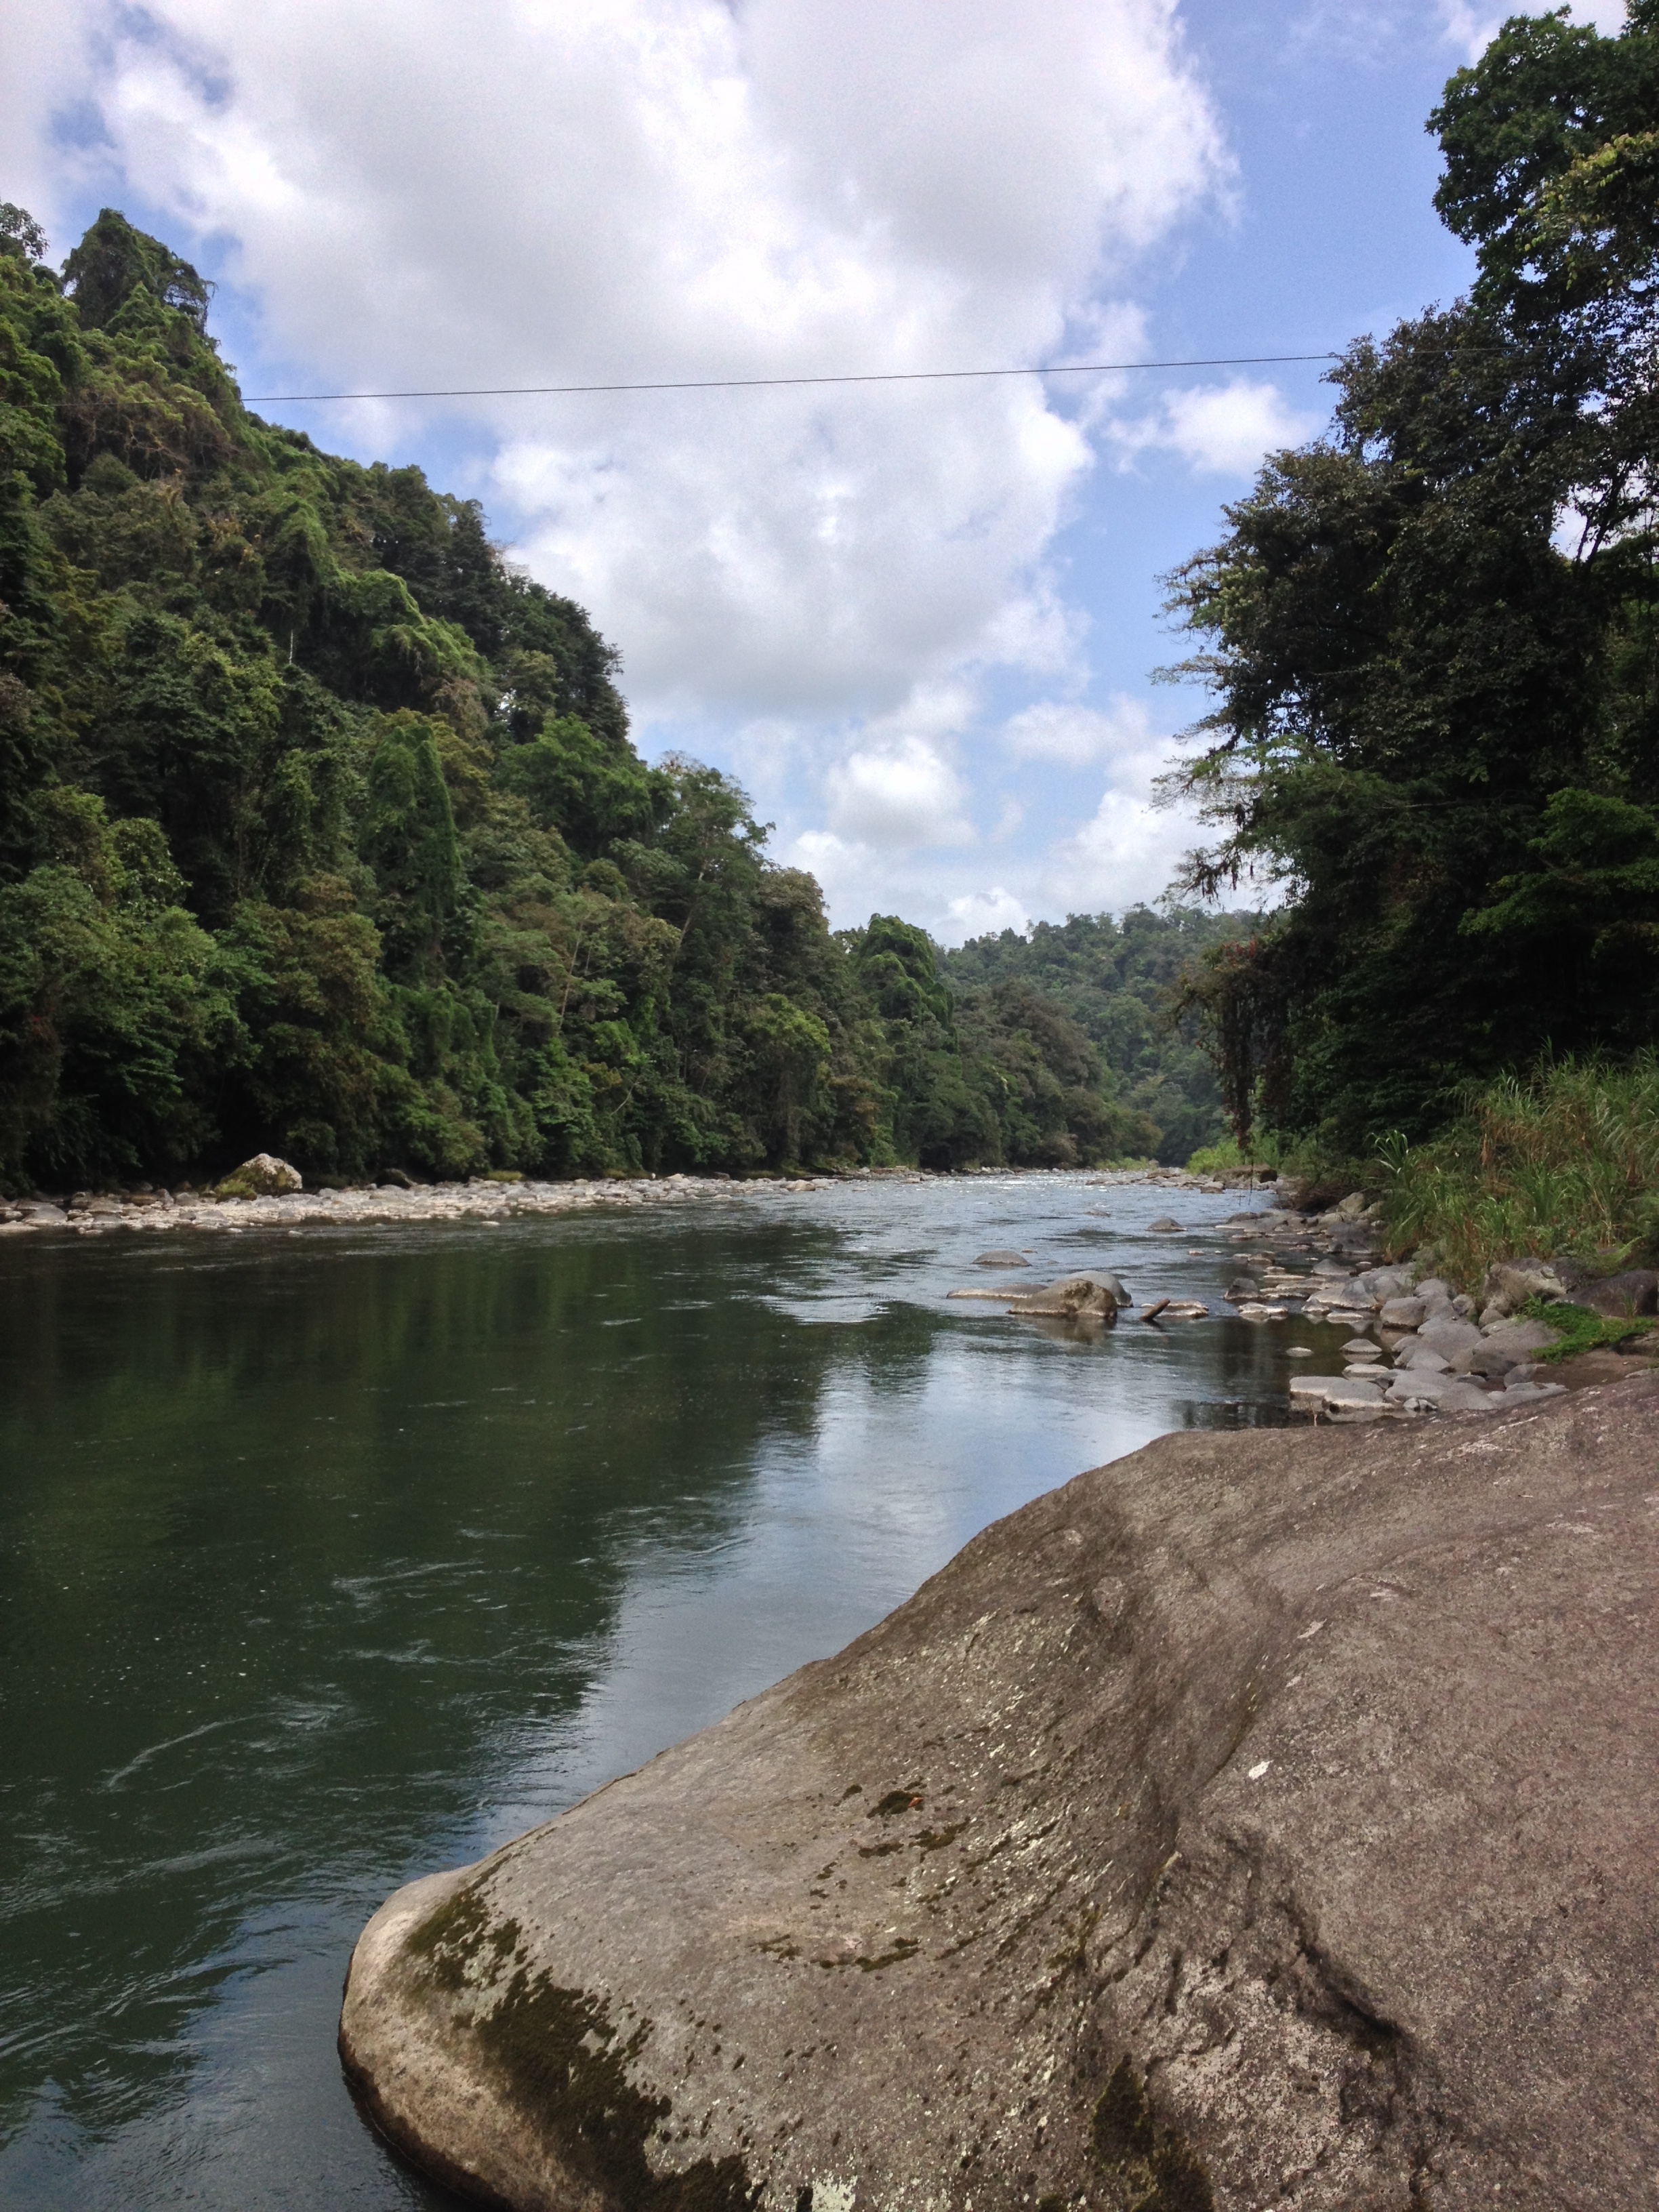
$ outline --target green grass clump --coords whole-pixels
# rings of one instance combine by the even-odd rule
[[[1510,1074],[1464,1091],[1462,1115],[1443,1136],[1417,1147],[1396,1139],[1382,1146],[1383,1224],[1389,1249],[1396,1254],[1431,1243],[1442,1273],[1466,1287],[1476,1285],[1492,1262],[1503,1258],[1576,1256],[1611,1272],[1651,1249],[1659,1240],[1659,1055],[1649,1049],[1620,1067],[1593,1060],[1544,1061],[1527,1078]]]
[[[1559,1332],[1561,1341],[1529,1357],[1546,1363],[1557,1363],[1586,1352],[1618,1346],[1652,1332],[1659,1324],[1655,1318],[1607,1317],[1580,1305],[1537,1297],[1528,1302],[1522,1310],[1527,1316],[1541,1322]]]

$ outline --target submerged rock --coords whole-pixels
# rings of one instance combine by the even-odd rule
[[[1098,1273],[1085,1273],[1062,1279],[1015,1301],[1009,1310],[1017,1316],[1059,1317],[1095,1316],[1109,1319],[1132,1302],[1127,1289],[1113,1272]]]
[[[994,1249],[981,1253],[973,1262],[975,1266],[990,1267],[1025,1267],[1031,1263],[1022,1253],[1010,1249]]]
[[[1659,2155],[1650,2060],[1659,2027],[1659,1874],[1655,1832],[1657,1377],[1463,1424],[1174,1435],[1067,1485],[986,1531],[881,1626],[489,1858],[404,1889],[369,1923],[353,1958],[341,2030],[343,2058],[380,2126],[430,2172],[519,2212],[781,2212],[1146,2206],[1327,2212],[1474,2212],[1498,2203],[1587,2212],[1648,2203]]]

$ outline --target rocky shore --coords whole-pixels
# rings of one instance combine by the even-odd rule
[[[796,1194],[823,1188],[819,1181],[781,1179],[756,1182],[678,1176],[561,1182],[478,1179],[460,1182],[289,1189],[245,1195],[162,1190],[116,1194],[77,1194],[65,1200],[30,1199],[0,1206],[0,1236],[67,1229],[87,1236],[122,1230],[151,1233],[188,1229],[219,1233],[397,1223],[494,1222],[596,1208],[630,1208],[686,1202],[714,1194],[726,1198],[759,1192]]]
[[[1580,1362],[1557,1380],[1536,1357],[1562,1344],[1561,1331],[1521,1309],[1537,1301],[1580,1303],[1607,1318],[1651,1316],[1659,1307],[1659,1275],[1638,1269],[1595,1281],[1573,1267],[1520,1259],[1494,1264],[1476,1294],[1462,1292],[1418,1261],[1376,1267],[1367,1210],[1357,1194],[1338,1209],[1313,1219],[1288,1212],[1269,1211],[1225,1231],[1237,1243],[1257,1244],[1224,1294],[1243,1320],[1263,1324],[1296,1316],[1351,1331],[1340,1348],[1341,1371],[1298,1375],[1289,1385],[1293,1409],[1317,1417],[1352,1423],[1417,1418],[1430,1413],[1494,1413],[1560,1392],[1575,1382],[1601,1382],[1636,1371],[1654,1356],[1651,1340],[1638,1339],[1585,1369]],[[1316,1250],[1325,1255],[1308,1267],[1301,1257]]]
[[[0,1200],[0,1237],[64,1228],[92,1236],[121,1229],[151,1234],[184,1228],[216,1232],[398,1223],[496,1220],[586,1209],[683,1203],[700,1197],[802,1194],[823,1189],[835,1181],[933,1181],[932,1171],[904,1167],[853,1170],[836,1177],[759,1176],[750,1178],[681,1174],[549,1181],[504,1176],[426,1184],[401,1174],[376,1184],[333,1185],[325,1181],[307,1189],[296,1170],[266,1154],[244,1164],[216,1188],[138,1187]],[[1133,1170],[1100,1180],[1145,1182],[1212,1192],[1248,1179],[1194,1179],[1178,1170]]]
[[[513,2212],[1390,2212],[1618,2211],[1652,2203],[1659,2145],[1651,2059],[1659,2032],[1659,1888],[1656,1884],[1659,1376],[1513,1407],[1489,1424],[1170,1435],[993,1525],[878,1628],[487,1860],[412,1884],[377,1913],[356,1948],[340,2029],[343,2060],[376,2124],[432,2174]]]

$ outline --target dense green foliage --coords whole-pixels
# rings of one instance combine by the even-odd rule
[[[1433,121],[1446,161],[1437,204],[1452,229],[1478,249],[1480,276],[1468,299],[1355,346],[1333,374],[1339,398],[1329,437],[1271,460],[1250,496],[1227,510],[1231,534],[1176,576],[1175,606],[1207,646],[1189,666],[1215,687],[1205,749],[1180,777],[1224,835],[1191,872],[1195,890],[1256,877],[1277,884],[1283,904],[1250,941],[1210,955],[1188,1003],[1206,1025],[1237,1128],[1255,1120],[1316,1145],[1354,1152],[1390,1130],[1423,1137],[1454,1114],[1461,1085],[1554,1052],[1626,1055],[1655,1037],[1659,986],[1659,541],[1654,507],[1659,290],[1659,0],[1633,0],[1624,33],[1606,38],[1554,15],[1510,20],[1477,64],[1453,78]]]
[[[1447,1272],[1465,1285],[1478,1285],[1491,1261],[1508,1255],[1571,1256],[1602,1271],[1659,1250],[1659,1056],[1644,1050],[1624,1067],[1571,1060],[1541,1065],[1523,1079],[1510,1074],[1465,1091],[1457,1118],[1433,1140],[1411,1148],[1398,1141],[1382,1147],[1379,1163],[1385,1225],[1392,1250],[1431,1245]]]
[[[1110,916],[1070,916],[1063,925],[1038,922],[1026,936],[1010,930],[971,941],[945,957],[945,973],[964,994],[963,1006],[992,1010],[1036,993],[1066,1014],[1097,1048],[1125,1107],[1149,1124],[1139,1147],[1167,1164],[1183,1164],[1195,1149],[1214,1143],[1224,1126],[1220,1092],[1212,1067],[1194,1038],[1170,1025],[1171,994],[1198,954],[1235,940],[1255,919],[1180,906],[1164,915],[1139,905],[1115,922]]]
[[[477,505],[434,493],[418,470],[356,465],[246,413],[206,331],[210,288],[166,248],[106,210],[57,276],[27,216],[0,208],[0,1185],[64,1184],[221,1165],[262,1147],[337,1177],[393,1164],[430,1173],[763,1167],[811,1162],[1063,1163],[1142,1149],[1158,1133],[1113,1100],[1095,1043],[1066,1013],[1030,991],[955,1001],[925,933],[892,918],[832,936],[811,878],[770,864],[743,792],[690,759],[647,766],[630,743],[614,655],[579,607],[516,574],[488,540]]]

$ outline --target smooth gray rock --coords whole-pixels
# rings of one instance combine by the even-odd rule
[[[1373,1300],[1381,1303],[1408,1295],[1413,1286],[1413,1272],[1409,1267],[1386,1267],[1365,1271],[1355,1278],[1355,1287]]]
[[[1382,1393],[1377,1382],[1368,1376],[1362,1378],[1346,1374],[1342,1376],[1299,1375],[1290,1379],[1289,1392],[1293,1401],[1311,1399],[1338,1406],[1364,1406],[1382,1404]]]
[[[1382,1327],[1406,1330],[1415,1330],[1425,1317],[1427,1310],[1424,1301],[1415,1296],[1389,1299],[1382,1305],[1378,1318]]]
[[[1487,1412],[1502,1402],[1495,1395],[1490,1395],[1468,1380],[1448,1372],[1437,1372],[1415,1366],[1400,1374],[1387,1394],[1390,1401],[1403,1404],[1413,1399],[1426,1401],[1443,1412]]]
[[[1066,1486],[988,1530],[880,1626],[489,1859],[402,1890],[371,1922],[353,1957],[340,2034],[343,2057],[379,2126],[428,2170],[516,2212],[1018,2212],[1040,2204],[1193,2212],[1620,2212],[1651,2203],[1659,2161],[1659,1860],[1656,1856],[1659,1377],[1528,1404],[1480,1425],[1176,1434]]]
[[[1182,1224],[1171,1217],[1160,1217],[1148,1224],[1150,1231],[1158,1233],[1179,1233],[1182,1230]]]
[[[1544,1322],[1523,1317],[1504,1322],[1482,1332],[1487,1346],[1520,1358],[1561,1342],[1560,1333]]]
[[[1457,1353],[1450,1364],[1455,1371],[1495,1378],[1505,1377],[1519,1362],[1521,1355],[1506,1350],[1488,1340]]]
[[[1450,1362],[1437,1348],[1415,1337],[1395,1347],[1394,1357],[1395,1368],[1425,1374],[1445,1373],[1449,1369]]]
[[[1023,1267],[1030,1266],[1030,1261],[1021,1253],[1010,1249],[992,1249],[978,1255],[973,1263],[975,1267]]]
[[[1417,1331],[1420,1340],[1449,1360],[1455,1353],[1472,1349],[1482,1342],[1482,1335],[1478,1325],[1448,1310],[1443,1314],[1430,1313]]]

